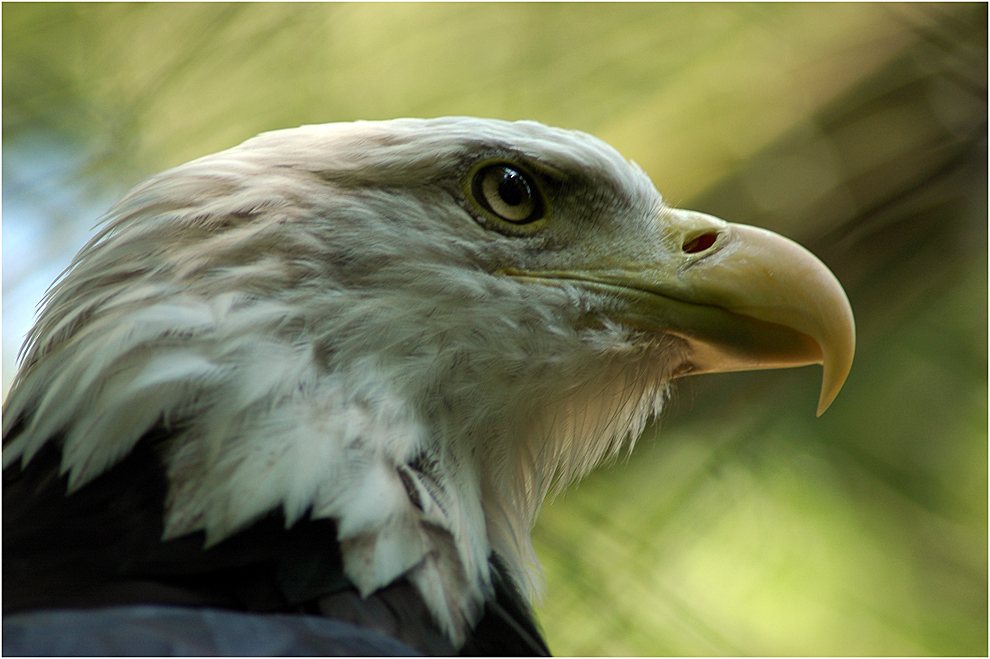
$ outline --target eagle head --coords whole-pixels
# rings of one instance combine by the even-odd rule
[[[671,379],[696,373],[824,364],[819,414],[831,403],[849,371],[854,349],[853,316],[840,284],[821,262],[798,245],[774,233],[667,206],[645,173],[595,137],[530,122],[443,118],[331,124],[272,132],[157,175],[139,185],[110,210],[103,227],[51,289],[27,341],[20,371],[4,406],[4,466],[27,465],[45,444],[57,440],[69,496],[119,463],[155,427],[168,432],[159,454],[167,480],[162,541],[201,531],[208,547],[235,535],[275,509],[290,527],[304,519],[333,519],[347,578],[366,596],[404,576],[418,590],[440,628],[461,644],[493,591],[489,558],[497,555],[516,584],[530,589],[537,569],[529,534],[544,497],[630,445],[651,415],[659,412]]]

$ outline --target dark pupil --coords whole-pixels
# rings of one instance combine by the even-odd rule
[[[504,203],[510,206],[517,206],[530,196],[530,191],[525,179],[517,172],[506,168],[502,170],[502,179],[499,183],[498,188],[498,193]]]

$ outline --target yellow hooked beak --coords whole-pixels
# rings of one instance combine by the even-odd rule
[[[512,272],[517,278],[544,283],[563,280],[614,294],[624,302],[615,319],[649,330],[654,330],[682,337],[690,349],[689,361],[678,375],[790,367],[818,363],[823,364],[823,381],[818,407],[819,416],[830,406],[850,371],[855,349],[854,316],[844,291],[836,278],[820,260],[795,242],[760,228],[728,223],[717,218],[692,211],[670,210],[664,219],[664,253],[652,262],[612,260],[607,268],[544,272]]]

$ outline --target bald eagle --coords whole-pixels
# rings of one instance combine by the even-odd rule
[[[540,574],[529,536],[543,500],[630,444],[659,409],[672,379],[698,373],[824,364],[819,414],[832,402],[850,369],[855,344],[852,312],[837,278],[812,254],[778,234],[667,206],[643,171],[594,136],[529,122],[444,118],[329,124],[272,132],[157,175],[136,187],[109,211],[104,226],[50,290],[24,348],[22,364],[3,407],[5,645],[40,629],[80,629],[127,653],[156,652],[136,627],[168,619],[187,636],[166,649],[192,653],[293,652],[298,648],[223,644],[216,634],[244,638],[246,619],[298,636],[302,624],[331,623],[359,640],[342,652],[546,654],[528,603]],[[189,640],[197,624],[213,625],[210,644]]]

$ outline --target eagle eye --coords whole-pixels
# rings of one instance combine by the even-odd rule
[[[543,205],[535,185],[526,174],[507,164],[494,164],[483,168],[477,172],[472,183],[472,191],[475,198],[485,209],[504,220],[516,224],[527,224],[542,218]]]

